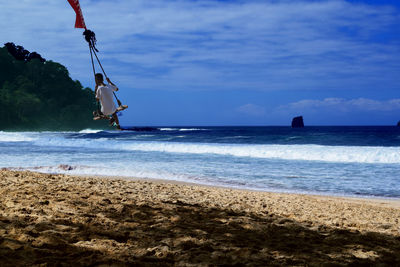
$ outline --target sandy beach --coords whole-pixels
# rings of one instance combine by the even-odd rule
[[[349,265],[354,264],[400,266],[400,200],[345,198],[259,192],[177,183],[165,181],[125,179],[109,177],[78,177],[63,175],[43,174],[24,171],[12,171],[4,169],[0,173],[0,266],[77,266],[98,265],[129,266],[133,265],[146,266],[173,266],[245,265],[256,266],[281,265],[289,266],[320,265]]]

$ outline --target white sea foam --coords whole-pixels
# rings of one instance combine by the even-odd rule
[[[103,167],[83,165],[58,165],[54,166],[48,166],[26,167],[22,167],[8,168],[14,170],[27,170],[36,172],[57,174],[84,175],[94,175],[122,177],[146,178],[153,179],[173,180],[178,181],[203,181],[200,178],[192,175],[188,175],[168,172],[169,171],[159,171],[161,170],[154,171],[146,169],[146,170],[138,168],[126,168],[128,169],[106,166],[108,167]]]
[[[158,130],[165,131],[200,131],[205,130],[207,129],[191,128],[161,128]]]
[[[150,141],[121,141],[104,138],[96,139],[67,139],[54,136],[47,136],[34,141],[34,145],[45,146],[78,147],[86,148],[114,150],[176,153],[193,154],[211,154],[227,156],[290,160],[300,160],[330,162],[355,163],[400,163],[400,147],[378,147],[356,146],[333,146],[311,145],[270,145],[248,144],[228,144],[206,143],[186,143],[172,142]]]
[[[178,169],[172,168],[154,168],[155,165],[160,166],[157,164],[143,167],[138,165],[128,166],[123,167],[112,164],[91,166],[87,165],[79,165],[73,164],[71,165],[61,165],[30,167],[17,167],[8,169],[21,170],[29,170],[37,172],[57,174],[84,175],[97,175],[107,177],[145,178],[152,179],[172,180],[176,181],[191,182],[199,184],[245,189],[275,192],[279,192],[309,194],[345,196],[367,197],[376,196],[382,197],[376,189],[377,185],[385,191],[385,186],[375,184],[376,180],[371,179],[368,184],[368,188],[365,188],[365,184],[349,183],[349,189],[346,193],[340,187],[339,190],[332,189],[319,191],[315,186],[316,183],[321,183],[321,180],[315,180],[311,179],[307,187],[299,188],[293,187],[289,181],[276,183],[276,180],[271,179],[267,176],[263,179],[259,179],[255,180],[243,178],[238,179],[235,177],[242,177],[241,174],[233,177],[211,177],[203,174],[188,172],[179,167]],[[399,195],[395,191],[385,197],[394,197]],[[364,187],[365,195],[359,195],[360,187]],[[376,188],[369,191],[371,185]],[[323,180],[324,186],[328,182]],[[342,176],[337,179],[340,180]]]
[[[176,131],[180,129],[176,128],[161,128],[158,130],[165,131]]]
[[[32,137],[25,133],[11,132],[4,132],[0,131],[0,142],[22,142],[31,141],[35,139],[35,138]]]
[[[203,131],[208,129],[191,128],[182,128],[178,130],[181,131]]]
[[[400,149],[396,147],[357,147],[308,145],[237,145],[215,144],[176,143],[168,142],[138,142],[124,145],[122,149],[130,150],[160,152],[177,153],[202,154],[212,154],[233,156],[240,157],[247,157],[273,159],[294,160],[305,160],[331,162],[378,163],[400,163]]]
[[[79,131],[79,133],[87,134],[96,133],[103,131],[103,130],[88,129],[84,129],[84,130]]]
[[[224,156],[245,157],[270,159],[295,160],[352,163],[377,163],[400,164],[400,147],[340,146],[306,145],[272,145],[250,144],[228,144],[206,143],[183,143],[175,142],[120,140],[104,138],[94,139],[74,138],[65,138],[63,134],[50,132],[44,133],[24,132],[0,132],[0,142],[32,142],[33,145],[47,147],[45,146],[86,148],[102,150],[138,151],[151,152],[194,154],[211,154]],[[89,133],[96,130],[86,129],[84,133]]]

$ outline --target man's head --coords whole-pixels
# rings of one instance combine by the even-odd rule
[[[103,75],[101,73],[97,73],[96,75],[95,73],[95,80],[96,84],[102,84],[104,81]]]

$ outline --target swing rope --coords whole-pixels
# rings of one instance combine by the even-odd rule
[[[103,73],[106,78],[107,80],[108,78],[108,77],[100,61],[94,48],[92,47],[91,46],[91,50],[95,56],[100,67]],[[119,106],[123,105],[122,104],[121,102],[116,95],[115,92],[113,92],[114,96],[116,99]]]
[[[96,75],[95,69],[93,57],[92,50],[92,48],[89,42],[89,47],[91,59],[92,66],[94,78],[95,78],[95,73]],[[99,114],[101,109],[99,101],[96,101],[96,104],[97,108]],[[95,88],[95,96],[97,96],[97,85]]]
[[[96,71],[95,70],[95,66],[93,58],[93,54],[94,54],[99,65],[106,79],[108,79],[108,77],[97,55],[98,50],[95,46],[97,41],[94,32],[86,29],[83,34],[85,36],[85,40],[88,42],[89,46],[90,53],[91,57],[91,62],[94,75],[95,78]],[[113,94],[116,99],[119,106],[123,106],[121,102],[116,95],[114,91]],[[97,90],[97,88],[96,87],[95,94]]]

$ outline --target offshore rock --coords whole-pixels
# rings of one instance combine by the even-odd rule
[[[303,118],[302,116],[297,116],[299,117],[294,117],[292,120],[292,125],[291,123],[292,128],[302,128],[304,127],[304,123]]]
[[[397,124],[398,127],[400,127],[400,120]]]

